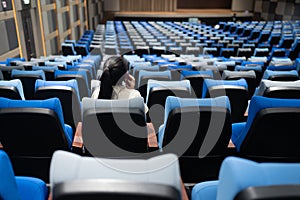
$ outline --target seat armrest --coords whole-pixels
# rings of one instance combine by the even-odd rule
[[[72,146],[72,152],[73,152],[77,154],[81,154],[80,155],[84,153],[84,148],[82,134],[82,122],[79,122],[77,125],[73,141]]]
[[[47,199],[49,194],[47,186],[45,182],[37,178],[20,176],[16,176],[16,181],[19,193],[22,198],[21,199],[43,200]]]
[[[154,127],[153,123],[147,123],[148,137],[148,145],[149,151],[153,151],[158,150],[158,145],[157,138]]]

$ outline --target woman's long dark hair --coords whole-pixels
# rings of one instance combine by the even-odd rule
[[[114,56],[109,58],[105,61],[103,68],[104,70],[102,75],[100,79],[101,83],[100,90],[98,98],[101,99],[111,99],[113,89],[112,87],[116,85],[121,85],[124,79],[124,76],[128,69],[124,62],[122,57],[118,56]]]

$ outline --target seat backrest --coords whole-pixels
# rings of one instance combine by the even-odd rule
[[[226,58],[229,58],[231,56],[235,56],[234,52],[234,48],[220,48],[220,56],[222,56]]]
[[[113,159],[93,157],[84,157],[71,153],[63,151],[56,151],[52,158],[50,172],[50,185],[52,187],[60,183],[78,180],[78,181],[82,181],[90,179],[94,180],[101,179],[99,180],[111,179],[118,181],[127,181],[146,183],[161,184],[173,187],[177,190],[179,195],[181,194],[180,175],[179,165],[177,156],[173,154],[169,154],[153,157],[149,159],[123,159],[119,158]],[[69,170],[63,170],[65,166],[69,166]]]
[[[212,70],[200,71],[194,71],[182,70],[181,73],[181,80],[185,80],[183,79],[189,80],[193,90],[192,92],[192,96],[194,93],[197,98],[201,98],[202,95],[202,91],[204,79],[209,78],[207,79],[212,79],[214,75]]]
[[[249,107],[248,118],[246,125],[239,137],[239,141],[235,143],[238,151],[244,155],[264,159],[284,159],[288,160],[295,159],[299,159],[300,152],[298,147],[300,138],[297,129],[297,124],[300,119],[300,99],[284,99],[270,98],[258,96],[254,96],[251,100]],[[289,127],[289,131],[285,131],[287,127]]]
[[[22,83],[19,79],[14,79],[16,80],[4,81],[0,81],[0,96],[3,97],[11,99],[14,99],[25,100]]]
[[[148,80],[153,79],[151,80],[166,81],[171,81],[171,72],[169,71],[152,71],[140,70],[139,73],[138,82],[137,86],[139,91],[140,92],[142,97],[146,100],[147,90],[147,86]]]
[[[245,56],[247,58],[251,57],[253,55],[252,50],[251,48],[238,48],[237,51],[237,56],[240,57]]]
[[[176,96],[184,98],[184,97],[187,98],[191,97],[191,86],[189,80],[175,81],[163,81],[149,80],[148,83],[147,88],[147,92],[146,103],[149,109],[149,113],[151,120],[154,125],[154,128],[157,130],[159,126],[163,123],[164,109],[166,100],[168,96]]]
[[[26,100],[34,99],[34,89],[36,80],[40,79],[42,80],[46,80],[44,71],[40,70],[32,71],[14,70],[12,70],[11,77],[12,75],[12,79],[17,79],[21,80],[23,87],[24,95]]]
[[[144,104],[143,98],[139,97],[138,98],[118,100],[109,100],[85,98],[83,100],[83,129],[82,127],[83,135],[83,139],[86,149],[94,155],[100,156],[111,157],[133,156],[139,153],[144,153],[148,151],[147,142],[147,130]]]
[[[246,80],[242,78],[243,79],[235,80],[219,80],[205,79],[204,81],[202,93],[202,97],[204,98],[211,97],[209,98],[220,96],[228,96],[230,100],[231,108],[231,112],[232,122],[239,122],[244,121],[244,114],[246,110],[248,103],[248,86]]]
[[[62,107],[64,119],[65,123],[71,126],[75,132],[78,122],[82,121],[81,118],[81,108],[77,82],[76,80],[62,81],[49,81],[37,80],[35,86],[35,93],[34,98],[37,99],[47,99],[56,97],[60,100]]]
[[[268,56],[269,56],[269,49],[267,48],[256,48],[255,47],[253,56],[259,57]]]
[[[4,149],[11,157],[14,167],[15,173],[18,175],[24,175],[42,178],[46,183],[48,180],[48,176],[49,162],[53,152],[58,149],[69,150],[71,149],[73,138],[72,128],[64,124],[63,114],[60,102],[58,98],[54,98],[45,100],[12,100],[4,98],[0,98],[0,124],[1,128],[0,135],[0,140]]]
[[[55,80],[58,81],[65,81],[69,80],[74,79],[77,81],[79,92],[80,99],[82,99],[84,97],[89,97],[90,95],[90,90],[88,86],[89,85],[88,83],[87,72],[85,71],[68,71],[56,70],[55,73]]]
[[[21,70],[25,70],[24,66],[1,66],[0,64],[0,69],[2,73],[4,80],[10,80],[12,79],[11,74],[12,70],[15,69]]]
[[[253,70],[245,71],[234,71],[224,70],[222,75],[222,79],[225,80],[237,80],[243,78],[246,80],[248,87],[248,99],[252,99],[251,98],[254,93],[256,86],[256,82],[257,82],[256,78],[256,74]]]
[[[219,155],[223,155],[227,148],[231,134],[231,130],[230,103],[228,97],[225,96],[221,97],[201,99],[188,98],[180,98],[171,96],[166,99],[164,123],[159,132],[159,145],[163,150],[165,152],[170,152],[185,156],[194,156]],[[210,141],[208,145],[203,143]]]
[[[262,79],[265,79],[275,81],[294,81],[299,80],[299,76],[296,70],[286,71],[275,71],[266,69],[264,73]]]
[[[217,194],[217,200],[231,200],[235,198],[239,192],[251,186],[253,187],[260,186],[272,186],[287,184],[300,184],[300,177],[298,172],[300,168],[300,163],[259,163],[252,161],[240,158],[234,157],[228,157],[222,163],[219,175],[219,182]]]
[[[76,50],[75,52],[74,44],[70,43],[62,43],[61,46],[63,55],[65,56],[72,55],[76,55]]]
[[[75,46],[75,50],[76,54],[74,55],[76,55],[79,54],[77,55],[87,56],[89,52],[87,44],[83,44],[77,43]]]
[[[54,74],[55,70],[58,70],[58,67],[56,66],[34,66],[33,65],[32,70],[43,70],[45,74],[45,79],[48,81],[53,81],[54,79]]]
[[[261,96],[269,97],[274,98],[284,98],[293,99],[299,99],[300,97],[299,90],[300,92],[300,81],[278,81],[262,80],[257,90],[257,91],[256,95]]]

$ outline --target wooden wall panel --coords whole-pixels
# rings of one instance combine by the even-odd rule
[[[120,11],[123,12],[141,11],[141,12],[145,11],[149,12],[153,11],[157,12],[158,11],[165,11],[170,12],[175,10],[176,0],[120,0]]]
[[[211,1],[207,0],[177,0],[177,8],[180,9],[231,9],[231,0],[215,0]]]

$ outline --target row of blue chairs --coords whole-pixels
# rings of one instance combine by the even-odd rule
[[[78,55],[85,56],[89,55],[91,51],[90,46],[91,42],[93,38],[94,32],[93,30],[86,30],[78,41],[74,40],[65,40],[61,45],[62,54],[65,56],[72,55]]]
[[[228,58],[231,56],[245,56],[248,58],[252,56],[266,56],[270,59],[275,56],[290,56],[293,60],[298,57],[300,44],[298,38],[297,32],[299,29],[299,25],[298,21],[291,21],[278,28],[279,24],[274,22],[248,23],[241,24],[227,23],[232,26],[241,28],[241,32],[234,33],[229,31],[222,26],[219,29],[201,24],[164,22],[138,22],[134,21],[130,22],[112,21],[108,21],[105,27],[101,26],[97,37],[98,47],[102,49],[105,54],[124,54],[133,52],[140,55],[150,53],[163,54],[161,53],[193,54],[197,55],[205,53],[213,54],[215,56],[223,56]],[[269,35],[265,36],[267,40],[259,40],[255,37],[260,37],[260,29],[264,33],[269,30]],[[273,42],[274,38],[272,30],[274,25],[274,34],[279,37],[280,43],[277,44]],[[289,26],[289,29],[284,28]],[[248,26],[253,28],[246,28]]]

